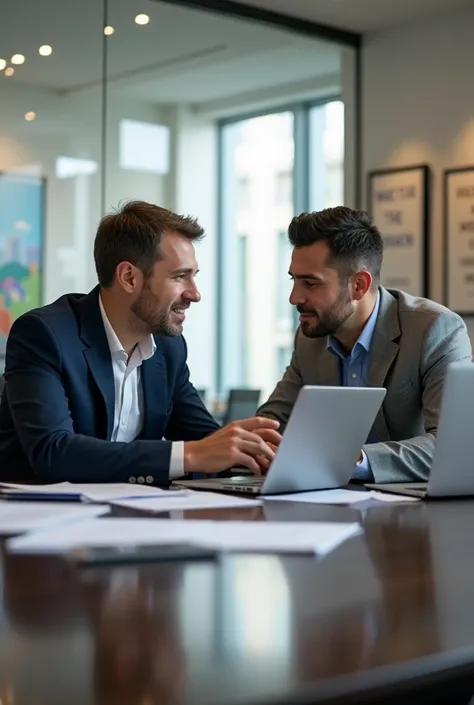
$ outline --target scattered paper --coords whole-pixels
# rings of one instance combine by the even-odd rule
[[[110,511],[110,507],[98,505],[89,506],[51,502],[19,502],[7,500],[8,501],[0,501],[0,535],[12,535],[24,532],[37,530],[55,525],[82,520],[86,520],[106,514]]]
[[[346,505],[366,501],[370,498],[370,492],[341,489],[328,490],[312,491],[297,493],[268,496],[264,497],[265,501],[269,501],[273,500],[280,501],[285,501],[320,504],[341,504]]]
[[[30,553],[63,553],[75,548],[102,546],[114,547],[148,545],[190,544],[227,551],[287,553],[308,553],[324,555],[352,536],[360,533],[360,526],[356,523],[347,524],[310,522],[224,522],[191,520],[177,521],[163,519],[131,518],[112,518],[103,520],[98,519],[65,526],[60,531],[48,530],[11,539],[6,544],[11,552]]]
[[[264,501],[284,501],[315,504],[340,505],[350,505],[374,500],[393,503],[400,502],[405,502],[420,501],[420,498],[379,492],[374,490],[367,491],[363,491],[340,489],[315,491],[269,496],[264,497]]]
[[[361,530],[359,524],[355,523],[348,524],[332,523],[300,522],[225,522],[220,526],[210,545],[223,551],[268,552],[281,553],[314,553],[320,556],[325,555],[349,538],[358,534]]]
[[[262,504],[262,500],[236,497],[216,493],[186,490],[175,493],[163,493],[157,497],[133,499],[125,500],[121,499],[111,502],[116,506],[149,512],[167,512],[177,510],[195,510],[199,509],[253,507],[258,506]]]
[[[10,490],[12,495],[18,494],[28,494],[32,496],[40,496],[45,495],[76,499],[79,501],[104,502],[121,499],[180,494],[183,490],[164,490],[150,485],[126,483],[77,483],[63,482],[44,485],[26,485],[10,483],[0,483],[0,489],[4,492]]]
[[[95,484],[92,483],[88,484],[71,484],[71,488],[79,492],[86,499],[93,502],[110,501],[121,499],[149,497],[168,497],[172,495],[178,495],[183,491],[178,489],[174,490],[164,490],[160,488],[148,485],[125,483],[113,483]]]

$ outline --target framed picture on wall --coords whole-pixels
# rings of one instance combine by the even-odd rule
[[[42,304],[43,294],[43,277],[45,178],[9,173],[0,173],[0,355],[4,355],[7,337],[14,320],[25,312]]]
[[[401,289],[412,295],[428,297],[429,293],[429,233],[430,169],[428,165],[422,164],[398,168],[372,171],[368,175],[368,209],[381,233],[384,243],[384,258],[380,283],[389,288]]]
[[[455,169],[445,170],[444,175],[444,266],[445,302],[448,307],[462,315],[474,315],[474,166]]]

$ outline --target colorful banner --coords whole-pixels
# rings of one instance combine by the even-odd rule
[[[16,318],[31,309],[40,306],[42,302],[42,266],[44,242],[44,200],[45,182],[42,178],[2,173],[0,177],[0,354],[4,354],[7,337],[13,322]]]

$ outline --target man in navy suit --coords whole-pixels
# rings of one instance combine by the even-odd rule
[[[87,295],[67,294],[53,303],[23,315],[13,324],[7,343],[5,373],[6,383],[0,406],[0,479],[7,481],[35,479],[41,482],[137,482],[167,486],[169,480],[187,473],[216,473],[235,465],[244,465],[256,473],[273,457],[272,447],[279,443],[278,422],[261,418],[249,419],[220,428],[204,406],[189,379],[186,344],[181,334],[187,308],[201,299],[194,279],[198,271],[194,245],[204,234],[197,221],[144,202],[130,202],[117,213],[103,217],[95,237],[94,254],[99,286]]]

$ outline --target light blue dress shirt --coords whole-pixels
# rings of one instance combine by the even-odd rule
[[[380,305],[380,293],[378,296],[373,311],[350,354],[347,353],[336,338],[329,336],[327,344],[328,350],[339,358],[341,373],[341,385],[351,387],[364,387],[368,385],[367,377],[370,347],[376,323]],[[352,477],[360,480],[371,481],[373,477],[366,454],[363,451],[363,460],[356,468]],[[377,439],[372,429],[365,443],[375,443]]]

